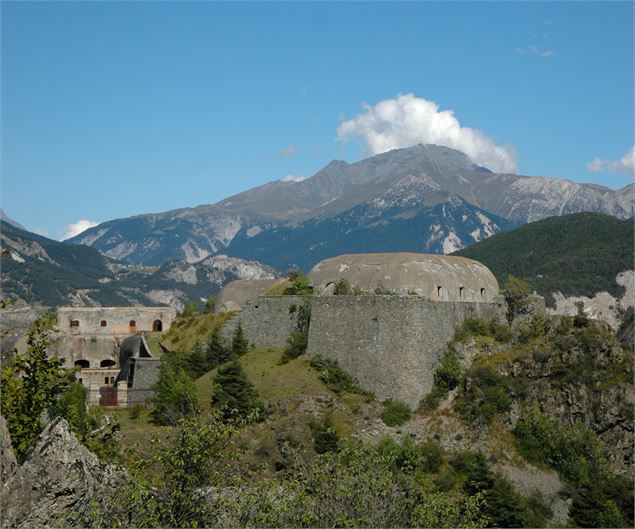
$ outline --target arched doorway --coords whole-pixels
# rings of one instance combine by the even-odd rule
[[[162,321],[159,319],[155,320],[154,321],[152,327],[154,332],[162,332]]]

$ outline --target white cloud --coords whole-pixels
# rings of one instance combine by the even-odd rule
[[[607,170],[613,172],[620,172],[631,176],[635,176],[635,143],[629,151],[618,160],[607,160],[597,157],[587,163],[586,167],[589,171],[596,172]]]
[[[297,149],[296,145],[292,144],[290,144],[285,147],[279,151],[280,155],[286,158],[290,158],[291,157],[296,153]]]
[[[89,220],[81,219],[76,222],[68,225],[63,231],[61,235],[60,240],[66,240],[75,236],[92,227],[97,226],[100,222],[94,222]]]
[[[360,137],[364,143],[367,155],[374,155],[398,148],[408,147],[419,144],[437,144],[462,151],[471,158],[473,162],[497,172],[515,173],[517,168],[515,150],[511,145],[499,146],[481,131],[467,127],[462,127],[452,110],[440,111],[436,103],[410,94],[403,95],[399,94],[396,98],[383,100],[373,106],[364,103],[364,111],[350,120],[342,122],[337,130],[337,140],[346,141],[355,136]]]
[[[282,178],[281,177],[281,181],[286,182],[299,182],[304,180],[308,177],[289,174]]]
[[[551,57],[556,53],[550,49],[544,50],[538,46],[533,44],[525,48],[514,48],[514,52],[521,54],[527,54],[529,53],[539,57]]]

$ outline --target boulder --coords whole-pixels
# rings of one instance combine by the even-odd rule
[[[89,515],[97,504],[111,491],[125,480],[126,472],[114,466],[102,463],[97,456],[83,446],[72,432],[67,422],[60,417],[50,423],[40,435],[35,445],[27,453],[24,463],[19,466],[4,486],[0,495],[0,504],[2,508],[1,527],[67,527],[75,524],[85,515]]]

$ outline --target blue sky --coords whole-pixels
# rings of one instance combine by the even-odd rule
[[[79,219],[98,221],[213,202],[256,185],[291,175],[309,177],[335,157],[352,162],[381,149],[373,139],[387,125],[377,104],[384,100],[392,133],[389,146],[411,141],[440,115],[478,152],[495,151],[520,174],[555,176],[617,188],[632,182],[632,170],[619,161],[633,146],[633,6],[632,2],[382,3],[91,3],[2,3],[2,209],[27,227],[55,238]],[[480,130],[475,144],[465,127]],[[436,138],[435,124],[422,138]],[[414,123],[408,120],[416,110],[423,111]]]

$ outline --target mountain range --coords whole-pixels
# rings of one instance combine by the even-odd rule
[[[635,188],[633,184],[617,190],[555,178],[494,173],[475,164],[462,152],[435,145],[420,145],[409,148],[392,150],[351,164],[334,160],[311,177],[301,181],[273,181],[212,204],[108,221],[85,231],[67,242],[92,246],[110,258],[131,264],[159,265],[178,258],[194,264],[219,253],[246,259],[255,259],[281,270],[296,266],[306,270],[323,258],[345,252],[378,251],[418,251],[434,253],[451,253],[502,231],[551,216],[586,211],[605,213],[622,219],[634,214]]]
[[[3,253],[2,258],[2,297],[18,303],[39,304],[55,307],[62,305],[85,306],[169,305],[182,309],[189,300],[203,300],[219,291],[224,284],[235,279],[270,279],[276,277],[276,272],[271,268],[252,261],[220,255],[210,256],[196,263],[189,263],[184,260],[169,261],[159,266],[132,265],[115,261],[103,255],[97,249],[82,245],[64,244],[20,229],[4,221],[0,221],[0,229]]]

